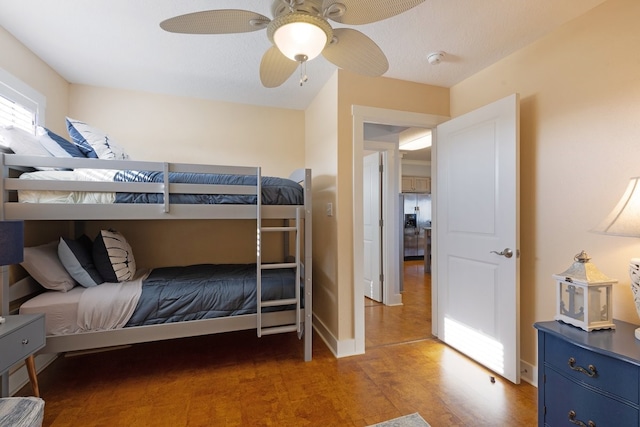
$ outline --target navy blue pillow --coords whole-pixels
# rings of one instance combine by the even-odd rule
[[[67,129],[71,138],[80,151],[83,153],[84,157],[91,158],[99,158],[96,152],[90,144],[86,140],[78,131],[68,117],[66,119]]]
[[[85,287],[93,287],[105,282],[94,264],[92,250],[93,243],[88,236],[83,235],[75,240],[61,237],[58,247],[58,256],[61,262],[69,274],[79,283]]]
[[[85,158],[85,154],[80,149],[77,145],[56,134],[50,130],[46,128],[44,128],[50,138],[52,139],[72,157],[76,157]]]

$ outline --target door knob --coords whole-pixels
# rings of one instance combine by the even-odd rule
[[[511,258],[513,255],[513,251],[509,248],[505,248],[503,251],[499,252],[495,251],[491,251],[490,253],[494,253],[498,255],[503,256],[507,258]]]

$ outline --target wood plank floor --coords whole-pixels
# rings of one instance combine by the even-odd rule
[[[418,411],[432,426],[536,426],[536,389],[528,384],[514,385],[497,376],[494,384],[490,379],[493,374],[432,337],[430,319],[430,276],[422,274],[421,262],[407,262],[403,306],[389,308],[370,301],[365,301],[366,329],[366,354],[337,360],[316,335],[313,350],[313,361],[304,363],[301,343],[294,334],[268,336],[258,339],[252,331],[137,345],[125,349],[81,356],[59,358],[39,375],[41,395],[46,400],[44,427],[140,426],[365,426]],[[30,395],[30,388],[26,385],[18,395]]]

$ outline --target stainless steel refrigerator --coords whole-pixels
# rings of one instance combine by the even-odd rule
[[[404,216],[404,225],[403,230],[404,234],[403,243],[403,255],[405,260],[418,259],[424,259],[425,251],[425,230],[431,228],[431,194],[409,193],[402,193],[402,201]]]

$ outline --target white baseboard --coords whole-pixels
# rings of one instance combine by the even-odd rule
[[[314,314],[313,325],[315,330],[336,358],[339,358],[362,354],[361,352],[357,352],[355,348],[355,339],[344,340],[340,341],[333,335],[322,321],[320,321]]]
[[[390,299],[390,301],[385,305],[390,306],[399,306],[403,305],[402,294],[400,293],[396,294],[393,294]]]
[[[537,368],[527,362],[521,360],[520,365],[521,380],[526,382],[536,387],[538,386],[537,381],[538,375]]]
[[[26,365],[22,364],[19,368],[11,372],[9,378],[9,395],[13,396],[23,387],[29,383],[29,379]],[[40,372],[50,364],[57,358],[58,354],[43,354],[35,357],[36,372]]]

